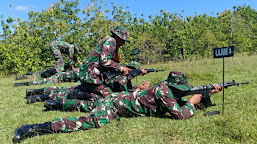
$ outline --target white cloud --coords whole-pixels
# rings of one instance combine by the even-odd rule
[[[29,7],[27,6],[23,6],[19,5],[15,7],[15,10],[20,11],[28,11],[29,9]]]

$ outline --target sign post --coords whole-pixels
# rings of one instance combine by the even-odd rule
[[[224,86],[224,82],[225,68],[225,57],[233,57],[234,55],[234,46],[230,46],[226,47],[223,46],[222,48],[214,48],[213,51],[214,58],[223,58],[223,86]],[[224,88],[223,89],[223,101],[222,114],[224,114]]]

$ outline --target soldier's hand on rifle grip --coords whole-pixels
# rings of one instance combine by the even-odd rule
[[[143,75],[147,74],[147,71],[145,69],[141,69],[141,72],[143,72],[139,75]]]
[[[127,76],[128,75],[131,70],[131,69],[128,68],[124,66],[123,69],[124,74],[122,75]]]
[[[217,84],[213,84],[213,87],[214,85],[215,89],[211,90],[210,95],[214,94],[220,91],[222,91],[223,87]]]
[[[193,94],[189,100],[190,103],[194,105],[198,104],[201,100],[202,95],[200,94],[194,94],[194,96]]]

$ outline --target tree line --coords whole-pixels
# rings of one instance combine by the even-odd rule
[[[0,65],[6,74],[24,73],[24,72],[40,70],[49,67],[54,64],[54,60],[49,48],[51,41],[61,40],[79,45],[82,49],[83,53],[80,57],[83,61],[91,51],[103,37],[111,34],[109,30],[118,25],[126,27],[130,34],[130,39],[131,43],[127,43],[120,51],[120,58],[123,63],[128,62],[136,58],[132,54],[134,48],[138,48],[140,52],[138,55],[138,61],[142,63],[157,62],[171,60],[181,60],[196,59],[206,57],[212,57],[212,48],[233,45],[236,53],[249,54],[254,54],[257,52],[256,48],[257,44],[257,11],[249,6],[234,6],[232,10],[225,10],[221,13],[217,13],[217,16],[208,16],[207,14],[182,17],[182,13],[171,13],[167,11],[160,10],[160,13],[154,16],[148,15],[146,19],[144,15],[131,14],[128,7],[119,6],[111,2],[112,9],[103,9],[104,4],[102,0],[91,0],[89,4],[83,9],[78,9],[79,0],[73,1],[60,0],[58,3],[53,3],[46,9],[39,12],[30,11],[28,20],[23,20],[16,18],[1,16],[2,32],[0,36]],[[78,15],[82,12],[82,17]]]

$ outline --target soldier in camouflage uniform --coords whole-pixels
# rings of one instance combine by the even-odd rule
[[[125,66],[123,66],[119,63],[118,50],[124,43],[125,45],[125,41],[128,41],[128,32],[122,27],[117,26],[115,30],[111,30],[112,34],[112,36],[108,36],[101,40],[99,43],[96,47],[86,59],[82,65],[80,65],[79,70],[78,77],[80,81],[84,86],[89,87],[97,91],[100,91],[102,94],[107,95],[111,92],[109,88],[105,88],[103,84],[103,76],[102,72],[107,71],[115,71],[124,73],[124,75],[127,75],[130,70],[130,69]],[[37,81],[35,82],[15,83],[14,87],[15,86],[28,85],[33,84],[37,84]],[[40,84],[43,83],[56,83],[51,81],[49,82],[40,82]],[[55,81],[55,79],[52,80]]]
[[[120,72],[124,73],[124,76],[128,75],[130,69],[125,66],[122,66],[119,62],[118,52],[118,48],[123,45],[127,40],[128,42],[128,32],[122,27],[117,26],[115,30],[111,30],[112,34],[112,36],[108,36],[101,40],[100,42],[79,68],[78,77],[80,80],[78,84],[76,85],[82,85],[82,87],[91,89],[92,91],[96,92],[104,97],[112,93],[112,91],[108,86],[107,88],[104,84],[103,72],[108,71],[113,71]],[[60,93],[62,94],[66,96],[67,96],[68,92],[63,89],[64,90]],[[147,73],[145,70],[143,74]],[[116,81],[121,81],[120,79]],[[33,98],[32,102],[35,99]]]
[[[15,80],[29,79],[36,78],[47,78],[57,73],[55,66],[52,66],[52,67],[39,71],[32,73],[26,73],[21,76],[16,77]],[[70,67],[69,63],[66,63],[64,67],[64,72],[70,71],[71,69],[71,65]],[[81,64],[80,62],[79,64]]]
[[[53,100],[64,101],[68,99],[77,99],[81,100],[96,99],[103,98],[101,94],[98,92],[90,90],[92,89],[87,88],[82,85],[78,84],[78,85],[67,87],[46,87],[42,89],[27,89],[26,92],[27,104],[30,104],[36,102],[41,102],[47,100]],[[113,92],[130,91],[134,91],[132,90],[139,88],[144,88],[144,84],[147,82],[143,82],[139,87],[137,86],[133,86],[127,87],[128,83],[127,77],[121,76],[123,75],[119,75],[117,76],[107,80],[104,82],[105,86],[109,87]]]
[[[69,58],[69,64],[72,68],[73,71],[74,69],[74,61],[77,61],[77,55],[76,57],[77,52],[79,55],[81,52],[81,51],[80,47],[63,41],[55,41],[50,44],[51,51],[54,56],[55,60],[56,60],[56,64],[55,69],[56,67],[56,72],[63,72],[64,70],[64,64],[62,54],[67,54]],[[81,64],[81,63],[79,60],[78,62]]]
[[[104,85],[103,72],[108,71],[113,71],[120,72],[124,73],[125,77],[129,73],[130,69],[125,66],[122,66],[120,63],[118,54],[119,48],[120,47],[125,44],[126,41],[128,41],[129,34],[125,28],[118,26],[113,30],[109,30],[112,32],[112,36],[108,36],[101,40],[99,43],[85,61],[83,65],[80,68],[80,76],[79,76],[81,84],[85,87],[92,89],[92,90],[100,93],[101,95],[106,96],[112,93],[112,90]]]
[[[162,81],[151,88],[143,91],[126,92],[126,91],[119,93],[114,93],[102,99],[95,101],[87,101],[85,102],[76,100],[68,102],[62,105],[64,110],[67,106],[69,110],[78,110],[88,112],[90,113],[86,116],[78,117],[71,117],[65,118],[55,119],[50,122],[46,122],[42,124],[24,125],[16,129],[13,140],[15,142],[19,142],[23,139],[39,134],[39,135],[57,132],[72,132],[77,131],[88,130],[94,128],[99,128],[107,124],[112,121],[121,117],[144,116],[164,116],[168,111],[174,119],[187,119],[193,116],[196,112],[195,105],[199,103],[202,95],[198,94],[193,95],[189,100],[185,102],[175,99],[173,95],[173,91],[188,91],[193,87],[187,83],[186,76],[184,73],[180,72],[172,71],[169,75],[167,80]],[[214,83],[215,90],[212,90],[210,94],[218,92],[222,90],[222,87]]]
[[[26,85],[28,86],[31,85],[35,85],[50,84],[66,82],[76,82],[80,79],[78,78],[79,74],[80,68],[78,67],[73,70],[72,70],[65,72],[60,72],[55,74],[50,77],[42,79],[37,80],[33,80],[25,82],[19,83],[14,83],[14,87]]]
[[[27,73],[21,76],[15,78],[18,80],[26,78],[46,78],[59,72],[64,72],[68,70],[69,70],[70,67],[73,71],[75,69],[74,64],[75,60],[76,61],[80,64],[82,64],[77,58],[77,54],[81,54],[81,50],[80,47],[63,41],[55,41],[50,44],[51,51],[56,61],[56,64],[54,68],[51,68],[40,71],[33,73]],[[69,58],[69,59],[68,63],[64,64],[62,54],[67,54]]]
[[[40,89],[26,89],[26,92],[27,104],[30,104],[36,102],[41,102],[47,100],[56,100],[63,101],[67,99],[78,99],[83,100],[91,98],[97,99],[102,97],[100,96],[96,96],[96,94],[100,94],[99,93],[87,88],[80,84],[76,84],[78,85],[67,87],[55,87],[57,86],[51,87],[47,87]],[[126,78],[128,77],[121,75],[117,75],[117,76],[107,79],[109,78],[104,78],[104,85],[108,87],[114,92],[128,91],[132,91],[139,87],[130,85],[131,81]],[[140,68],[140,64],[132,61],[128,66],[132,68],[138,69]],[[146,73],[144,69],[140,69],[145,73]]]

